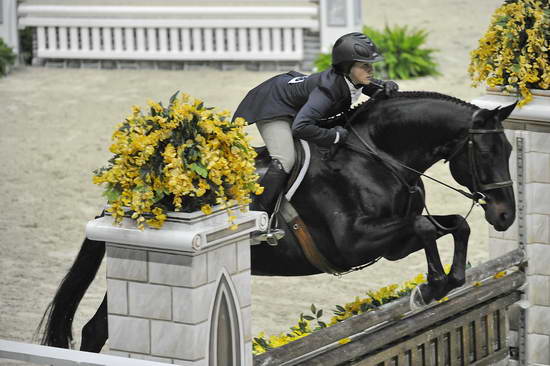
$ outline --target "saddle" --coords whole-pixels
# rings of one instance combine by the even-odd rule
[[[290,245],[294,245],[299,246],[310,263],[323,272],[334,274],[338,274],[346,271],[348,269],[338,268],[329,262],[321,253],[316,246],[310,233],[307,227],[293,206],[291,202],[293,196],[299,187],[308,169],[310,161],[310,151],[309,144],[303,140],[294,140],[296,156],[296,160],[293,169],[290,174],[287,184],[278,204],[278,211],[275,216],[275,227],[284,232],[286,242]],[[271,159],[266,147],[255,148],[257,153],[256,164],[257,173],[260,177],[264,176]],[[257,239],[252,241],[252,245],[262,244],[266,241],[272,245],[277,245],[277,239],[281,239],[282,235],[273,240],[261,240]],[[251,209],[264,210],[259,204],[252,202]],[[269,216],[273,213],[268,212]]]
[[[290,173],[284,192],[284,196],[287,201],[290,201],[303,179],[309,166],[310,156],[310,151],[309,144],[303,140],[298,140],[294,139],[294,146],[296,154],[296,160],[292,170]],[[272,160],[266,147],[262,146],[255,148],[257,154],[256,161],[256,171],[260,178],[264,175],[271,160]]]

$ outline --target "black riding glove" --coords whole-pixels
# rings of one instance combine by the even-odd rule
[[[397,83],[393,81],[389,80],[383,82],[384,92],[387,97],[388,95],[388,97],[393,95],[398,91],[399,87]]]
[[[399,88],[398,84],[391,80],[385,81],[373,78],[370,83],[363,87],[363,93],[372,98],[377,99],[382,99],[387,98],[393,96],[397,92]]]
[[[347,138],[349,134],[348,130],[341,126],[337,126],[332,129],[336,132],[336,136],[334,142],[334,144],[338,144],[339,145],[344,143]]]

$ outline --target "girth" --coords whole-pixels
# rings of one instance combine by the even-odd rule
[[[308,261],[320,271],[331,274],[340,274],[348,270],[334,265],[319,251],[307,227],[295,209],[286,199],[280,210],[280,214],[291,229],[298,245],[299,245]]]

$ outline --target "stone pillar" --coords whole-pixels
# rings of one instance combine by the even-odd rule
[[[363,24],[362,17],[362,0],[320,0],[320,26],[321,48],[321,52],[326,53],[330,52],[335,41],[344,34],[357,31],[361,33]]]
[[[17,0],[4,0],[0,2],[0,36],[8,46],[12,48],[13,52],[17,55],[19,54],[19,41],[17,19]],[[15,60],[18,62],[18,59]]]
[[[121,226],[113,226],[112,217],[106,216],[89,222],[86,229],[88,238],[106,242],[107,256],[107,285],[109,338],[108,342],[111,353],[122,356],[192,366],[218,365],[217,358],[232,358],[235,365],[252,365],[251,328],[251,298],[250,233],[267,226],[267,215],[262,212],[241,213],[237,208],[234,212],[238,229],[230,230],[227,213],[219,209],[207,217],[201,212],[189,213],[170,213],[162,229],[152,229],[138,230],[130,219],[125,218]]]
[[[534,91],[535,96],[533,101],[522,108],[517,108],[504,124],[507,137],[514,147],[510,162],[510,168],[516,197],[517,209],[516,221],[510,229],[503,233],[490,229],[489,249],[491,258],[499,256],[518,247],[525,249],[528,258],[526,294],[520,304],[511,310],[510,327],[511,364],[525,365],[530,364],[550,365],[550,91]],[[514,97],[501,95],[497,93],[487,95],[472,102],[478,106],[489,109],[510,104],[516,101]]]

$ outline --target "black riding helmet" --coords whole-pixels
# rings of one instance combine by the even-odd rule
[[[354,62],[360,62],[373,63],[384,60],[382,56],[378,51],[376,46],[369,37],[362,33],[354,32],[341,36],[335,43],[332,50],[332,65],[337,72],[344,74],[348,74],[350,69]]]

